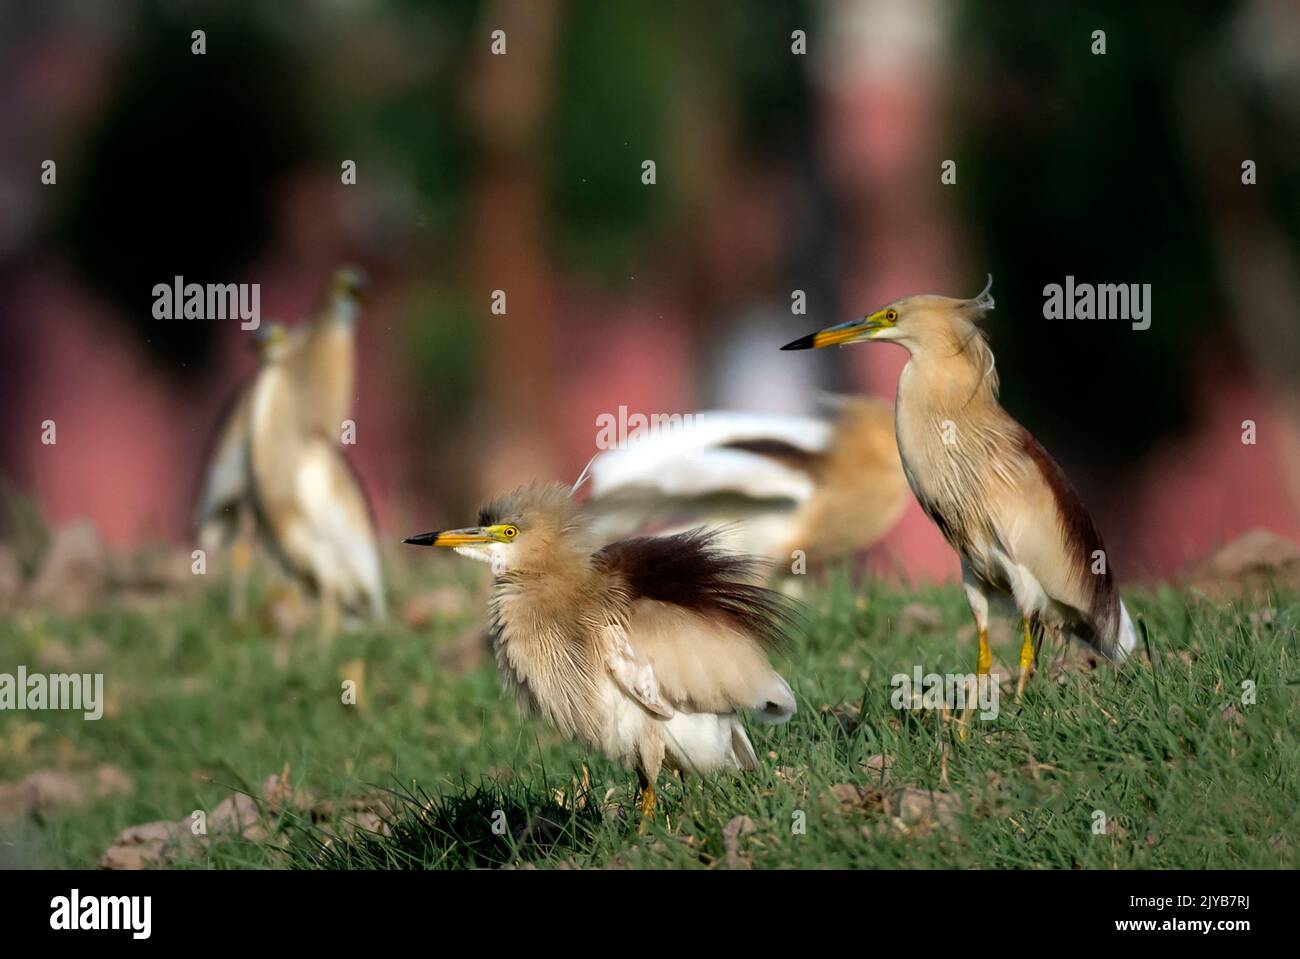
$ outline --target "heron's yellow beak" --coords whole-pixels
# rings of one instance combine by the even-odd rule
[[[852,343],[872,338],[878,331],[895,325],[897,314],[894,310],[883,309],[867,316],[830,327],[797,339],[781,347],[782,350],[794,350],[813,349]]]
[[[495,538],[488,529],[480,527],[431,532],[410,537],[404,540],[405,544],[454,548],[462,546],[495,542]]]

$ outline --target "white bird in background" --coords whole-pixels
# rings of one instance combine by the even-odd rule
[[[322,634],[333,634],[341,611],[351,617],[383,618],[384,604],[381,567],[371,511],[362,487],[340,449],[336,433],[316,428],[319,412],[310,385],[313,354],[306,349],[306,342],[294,343],[280,330],[272,328],[265,338],[265,366],[250,396],[248,461],[254,510],[261,534],[286,572],[320,596]]]
[[[606,542],[636,534],[673,534],[704,525],[721,527],[719,543],[738,552],[758,556],[788,567],[799,549],[809,562],[821,562],[868,548],[892,528],[907,502],[908,492],[894,436],[892,411],[887,404],[870,399],[838,398],[833,419],[727,411],[706,412],[683,418],[682,424],[638,433],[621,448],[599,454],[591,465],[591,497],[585,508],[596,534]]]

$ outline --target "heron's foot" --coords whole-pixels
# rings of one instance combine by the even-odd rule
[[[643,787],[641,794],[641,820],[638,830],[638,834],[643,835],[648,832],[650,824],[654,819],[657,796],[654,784]]]

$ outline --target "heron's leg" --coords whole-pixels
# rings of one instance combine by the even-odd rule
[[[655,786],[664,759],[664,745],[657,732],[653,727],[641,745],[637,771],[640,793],[641,820],[638,830],[639,835],[648,832],[650,822],[654,819],[657,799],[657,794]]]
[[[234,622],[242,622],[247,616],[247,595],[254,540],[253,518],[249,509],[241,507],[237,522],[236,536],[230,550],[231,572],[229,606],[229,615]]]
[[[988,597],[983,584],[978,580],[967,566],[963,562],[963,585],[975,624],[978,641],[978,652],[976,678],[978,684],[979,678],[989,674],[991,669],[991,650],[989,646],[987,634],[989,607]],[[959,723],[959,738],[965,740],[967,732],[966,728],[969,718],[975,707],[976,695],[971,695]]]
[[[648,831],[650,822],[653,820],[657,798],[654,782],[647,774],[640,764],[637,765],[637,772],[640,798],[640,806],[641,818],[638,828],[638,834],[644,834]]]
[[[1017,683],[1016,702],[1020,701],[1034,665],[1035,653],[1034,643],[1031,634],[1030,621],[1028,617],[1023,617],[1023,639],[1019,657],[1020,672]]]
[[[334,637],[338,630],[340,617],[338,601],[332,590],[323,587],[320,593],[320,640],[323,645],[327,645]]]

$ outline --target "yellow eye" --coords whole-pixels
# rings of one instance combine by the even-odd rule
[[[898,318],[898,312],[893,309],[888,309],[885,314],[885,319],[889,322],[896,322]]]
[[[518,533],[518,529],[513,526],[506,526],[502,531],[502,535],[507,539],[513,539]]]

